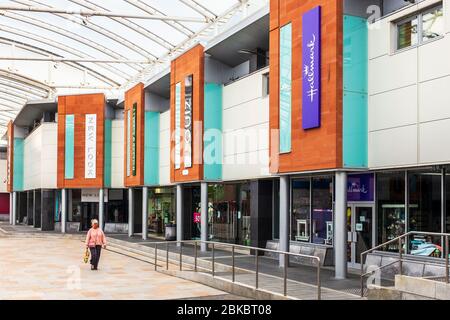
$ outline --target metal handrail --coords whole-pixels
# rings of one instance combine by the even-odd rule
[[[403,273],[403,263],[406,259],[403,259],[403,239],[406,239],[411,236],[416,235],[431,236],[440,237],[445,239],[443,246],[444,248],[443,257],[445,260],[445,281],[447,284],[450,283],[449,267],[449,240],[450,234],[448,233],[427,232],[417,231],[409,231],[409,232],[388,241],[363,252],[360,254],[361,268],[361,297],[365,296],[364,295],[364,277],[377,271],[381,269],[399,262],[399,272],[401,276]],[[364,257],[371,253],[388,245],[398,242],[399,254],[399,258],[395,261],[380,267],[376,269],[369,272],[364,273]],[[406,252],[407,254],[408,247],[406,247]]]
[[[231,247],[232,261],[232,282],[236,283],[235,268],[236,270],[235,261],[235,252],[237,248],[250,250],[251,251],[256,251],[255,256],[255,290],[259,289],[259,252],[265,252],[283,255],[284,259],[283,276],[283,295],[287,297],[287,293],[289,256],[299,257],[314,260],[317,268],[316,274],[317,296],[318,300],[321,300],[321,278],[320,280],[321,272],[321,259],[316,256],[301,254],[270,249],[247,246],[234,244],[211,241],[193,240],[182,240],[184,241],[156,242],[153,243],[155,251],[155,271],[158,267],[157,264],[158,256],[157,254],[161,247],[160,245],[165,245],[166,255],[166,270],[169,270],[169,244],[178,245],[180,248],[179,259],[180,271],[182,271],[183,255],[183,245],[188,244],[194,245],[194,271],[197,272],[198,266],[197,262],[198,258],[197,248],[199,244],[211,245],[212,253],[212,277],[215,277],[215,251],[217,247]]]

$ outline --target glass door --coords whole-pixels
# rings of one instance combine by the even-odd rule
[[[372,248],[373,238],[373,219],[374,209],[373,205],[366,205],[354,204],[349,206],[347,212],[348,250],[348,262],[351,267],[359,267],[361,260],[361,253]]]

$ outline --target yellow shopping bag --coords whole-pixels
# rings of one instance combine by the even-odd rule
[[[84,256],[84,263],[87,263],[89,259],[90,255],[89,249],[87,248],[86,248]]]

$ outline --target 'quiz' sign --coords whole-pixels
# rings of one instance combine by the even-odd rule
[[[302,56],[303,67],[302,88],[302,109],[303,129],[319,128],[321,124],[321,65],[321,7],[319,6],[303,14],[303,19]]]

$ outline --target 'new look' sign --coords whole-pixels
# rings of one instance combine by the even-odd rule
[[[302,32],[303,30],[302,41],[303,74],[302,97],[302,109],[303,129],[319,128],[321,124],[321,65],[321,7],[319,6],[303,14]]]
[[[96,155],[97,131],[97,114],[87,114],[85,117],[85,179],[96,179],[96,165],[97,159]]]

